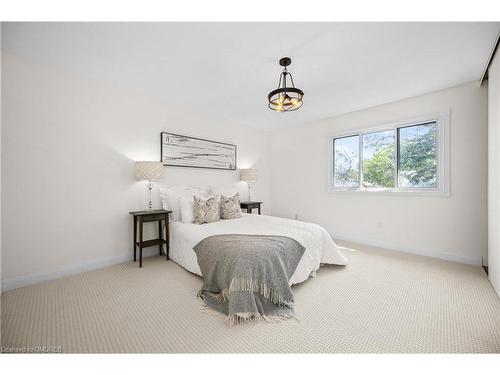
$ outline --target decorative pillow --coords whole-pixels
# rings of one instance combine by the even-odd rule
[[[194,212],[195,218],[194,222],[198,224],[209,223],[215,222],[220,220],[220,206],[219,197],[210,197],[206,199],[195,196],[193,197],[194,203]]]
[[[193,223],[195,218],[194,209],[194,201],[192,197],[190,198],[186,198],[184,197],[180,199],[180,205],[181,221],[184,223]]]
[[[233,219],[240,218],[242,215],[240,204],[240,198],[239,193],[237,193],[230,197],[221,196],[220,207],[220,214],[221,219]]]

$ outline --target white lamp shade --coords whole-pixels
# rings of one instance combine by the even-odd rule
[[[249,182],[253,182],[257,180],[257,170],[255,169],[241,169],[240,172],[240,180],[243,181]]]
[[[135,175],[137,180],[145,180],[149,181],[158,180],[162,179],[163,175],[163,163],[155,161],[137,161],[135,164]]]

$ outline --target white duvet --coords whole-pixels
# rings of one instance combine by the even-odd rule
[[[223,220],[213,223],[200,225],[189,223],[175,222],[171,224],[170,258],[181,266],[191,272],[202,276],[193,247],[201,240],[212,235],[227,234],[254,234],[286,236],[294,239],[304,246],[305,251],[290,281],[291,285],[305,281],[315,271],[319,268],[321,263],[342,265],[346,265],[347,261],[324,228],[315,224],[270,216],[261,215],[243,214],[242,218],[230,220]]]

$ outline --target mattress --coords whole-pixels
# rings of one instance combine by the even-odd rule
[[[294,239],[304,246],[305,251],[295,271],[290,280],[290,285],[300,283],[306,280],[323,264],[347,265],[347,260],[324,228],[316,224],[264,215],[243,214],[241,218],[229,220],[223,220],[213,223],[200,225],[191,223],[171,222],[170,258],[175,262],[187,270],[201,276],[201,273],[193,247],[201,240],[212,235],[230,234],[274,235],[286,236]]]

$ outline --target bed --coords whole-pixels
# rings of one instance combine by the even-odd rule
[[[178,221],[171,223],[170,258],[188,271],[201,276],[201,271],[193,247],[202,240],[213,235],[229,234],[274,235],[289,237],[300,243],[306,249],[295,271],[290,280],[290,285],[301,283],[306,280],[318,270],[321,264],[347,265],[347,261],[324,228],[316,224],[270,216],[263,215],[243,214],[241,218],[230,220],[222,220],[214,223],[204,224],[185,223]]]

